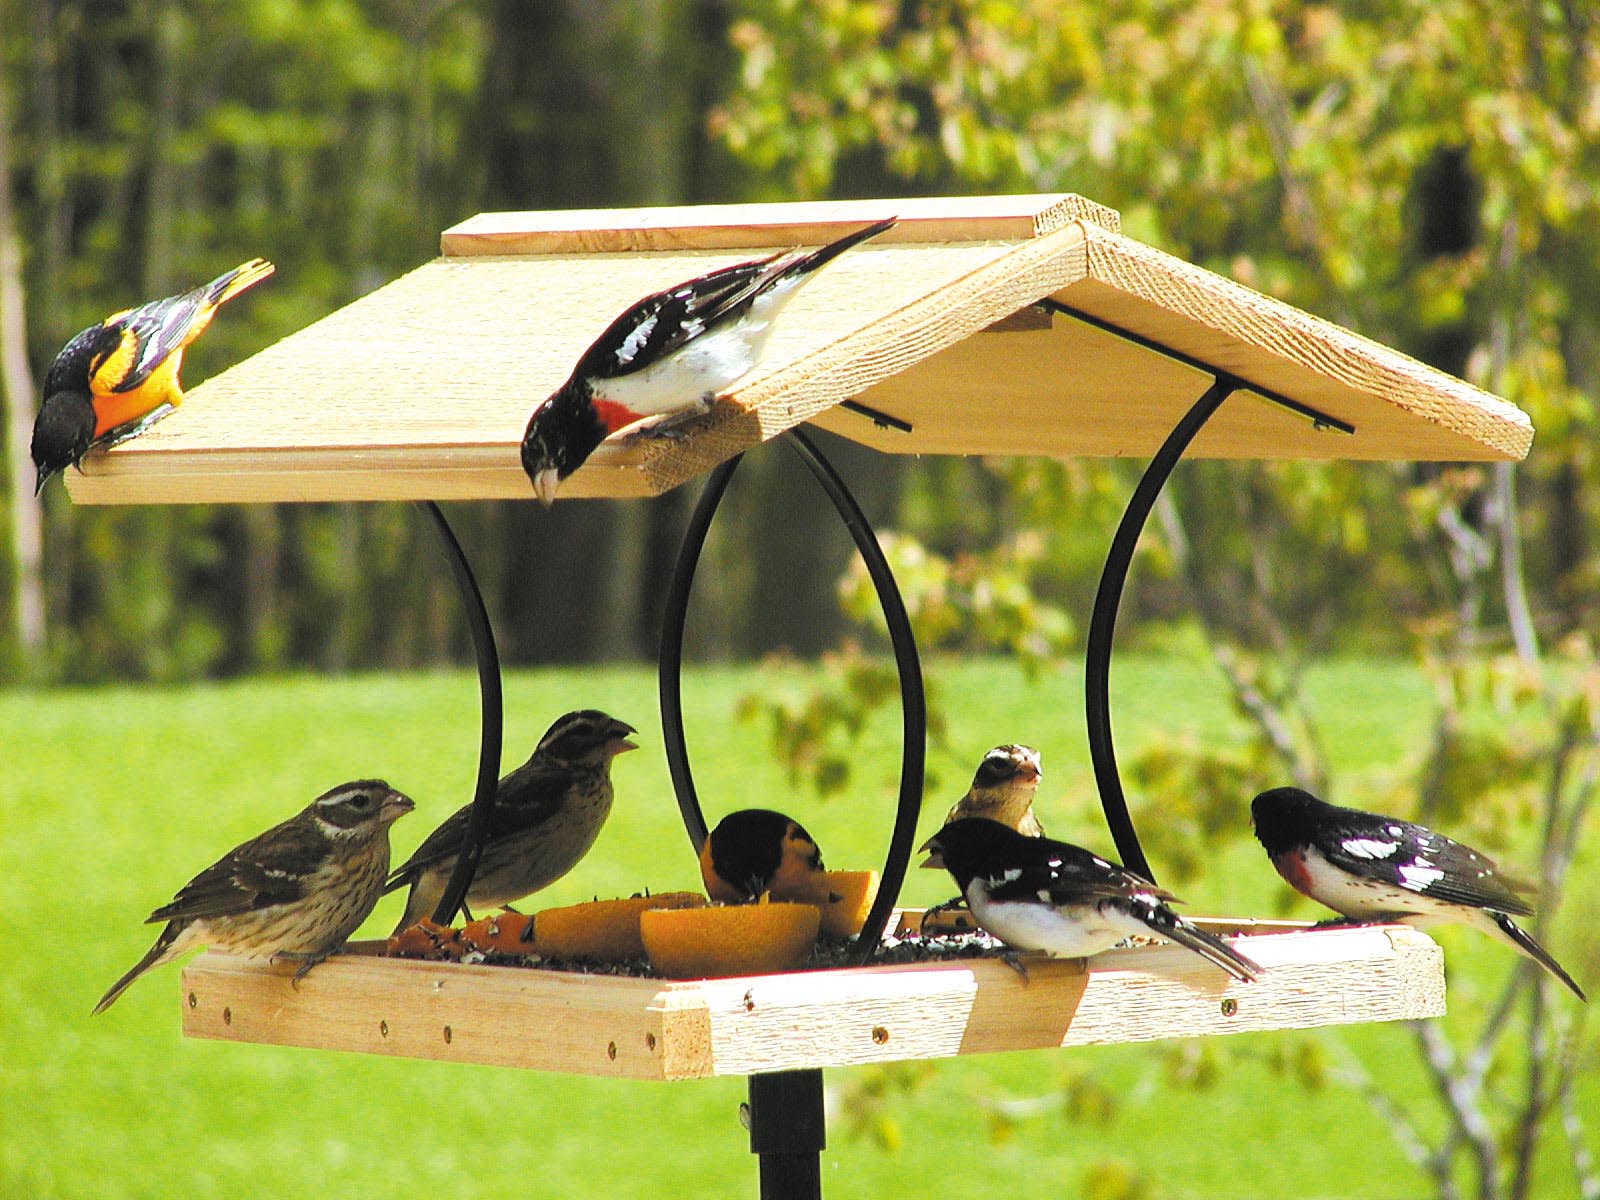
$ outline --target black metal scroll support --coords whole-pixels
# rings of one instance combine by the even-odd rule
[[[830,497],[864,559],[882,605],[897,664],[902,697],[903,739],[901,782],[896,818],[877,896],[853,952],[857,962],[866,961],[880,944],[909,865],[923,783],[926,742],[926,713],[919,658],[903,601],[872,529],[841,477],[806,435],[797,429],[790,431],[789,443]],[[748,1081],[750,1146],[759,1160],[761,1200],[803,1200],[821,1195],[820,1154],[825,1145],[822,1074],[818,1068],[752,1075]],[[684,734],[681,693],[683,635],[695,569],[710,525],[740,458],[734,457],[713,470],[689,520],[665,604],[659,668],[660,705],[666,758],[685,826],[697,854],[708,834],[693,781]]]
[[[711,473],[691,515],[679,553],[665,605],[658,668],[659,704],[663,728],[663,746],[676,798],[694,850],[698,854],[708,834],[689,765],[684,732],[681,692],[682,649],[690,591],[706,535],[731,477],[742,460],[742,453],[717,466]]]
[[[420,501],[417,506],[429,516],[438,533],[462,598],[474,650],[479,680],[481,704],[481,734],[479,762],[473,804],[459,857],[432,919],[439,924],[450,924],[464,899],[480,857],[497,786],[503,734],[503,712],[501,678],[497,649],[482,595],[464,553],[441,509],[433,501]]]
[[[1119,603],[1136,545],[1157,497],[1190,442],[1225,399],[1241,386],[1239,380],[1219,372],[1213,383],[1185,415],[1154,456],[1142,476],[1115,533],[1095,596],[1087,637],[1085,656],[1085,706],[1090,756],[1103,808],[1123,865],[1153,881],[1153,876],[1132,823],[1115,760],[1110,718],[1109,685],[1110,657]]]
[[[896,815],[878,893],[858,938],[855,960],[865,962],[880,944],[909,865],[922,792],[926,743],[926,710],[918,655],[908,616],[891,571],[867,519],[842,479],[803,431],[791,429],[787,440],[827,493],[844,522],[864,560],[882,606],[896,660],[902,697],[903,731],[901,781]],[[738,456],[720,465],[712,474],[690,517],[665,605],[658,677],[665,753],[684,824],[697,854],[708,833],[693,781],[685,740],[681,699],[682,646],[690,589],[708,528],[739,460]]]
[[[1109,712],[1109,665],[1118,606],[1136,545],[1159,493],[1192,440],[1224,400],[1235,391],[1247,390],[1311,422],[1317,430],[1353,435],[1355,426],[1275,391],[1216,368],[1210,364],[1047,296],[1039,305],[1212,376],[1213,381],[1152,458],[1138,484],[1114,536],[1096,594],[1087,637],[1085,655],[1087,735],[1092,765],[1106,818],[1124,865],[1154,880],[1132,823],[1115,760]]]

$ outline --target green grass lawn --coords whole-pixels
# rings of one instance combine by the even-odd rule
[[[470,674],[278,679],[179,689],[125,688],[0,694],[3,878],[19,881],[0,952],[1,1197],[434,1196],[453,1197],[754,1195],[755,1166],[737,1119],[742,1080],[647,1084],[179,1038],[177,966],[152,971],[101,1018],[88,1013],[103,989],[144,951],[156,931],[141,919],[216,856],[344,779],[379,774],[417,799],[419,811],[394,827],[397,860],[470,793],[477,747],[477,692]],[[921,1198],[1083,1193],[1089,1169],[1124,1162],[1156,1197],[1393,1197],[1423,1190],[1376,1115],[1342,1088],[1302,1089],[1270,1065],[1319,1053],[1353,1053],[1404,1091],[1415,1084],[1410,1036],[1397,1026],[971,1058],[889,1073],[829,1072],[830,1093],[841,1102],[823,1160],[830,1196],[914,1194]],[[661,756],[653,671],[633,667],[516,673],[506,679],[506,767],[521,761],[551,719],[570,707],[601,707],[639,726],[644,750],[617,760],[618,804],[592,855],[540,899],[550,903],[699,885]],[[832,866],[876,865],[892,818],[899,715],[887,712],[865,738],[851,795],[822,803],[792,792],[759,727],[734,721],[735,698],[757,686],[803,693],[812,677],[803,666],[691,671],[683,689],[696,779],[710,820],[735,806],[766,805],[790,809],[818,837]],[[922,831],[930,833],[987,746],[1022,739],[1044,749],[1043,816],[1052,830],[1110,852],[1091,797],[1077,667],[1026,683],[1006,663],[933,663],[956,750],[935,753]],[[1426,735],[1426,684],[1406,667],[1345,662],[1324,667],[1311,681],[1343,781],[1392,771]],[[1234,726],[1214,678],[1201,666],[1137,660],[1119,663],[1113,680],[1119,747],[1125,758],[1160,737],[1224,737]],[[1279,913],[1283,889],[1253,846],[1242,845],[1185,894],[1195,912]],[[1473,934],[1445,934],[1455,1020],[1472,1022],[1474,1002],[1502,979],[1511,957]],[[913,871],[904,900],[934,903],[950,894],[944,876]],[[881,1112],[896,1151],[852,1130],[849,1114]],[[1595,970],[1557,936],[1557,951],[1581,980],[1600,986]],[[921,1084],[878,1102],[865,1087],[905,1075]],[[995,1115],[1057,1091],[1071,1101],[1030,1106],[1014,1125]],[[363,932],[386,933],[400,907],[389,897]],[[1203,1089],[1172,1089],[1167,1080],[1185,1072],[1211,1080]],[[1570,1193],[1559,1164],[1547,1169],[1549,1196]],[[1600,1110],[1600,1086],[1582,1084],[1591,1111]],[[1574,894],[1566,917],[1594,906]]]

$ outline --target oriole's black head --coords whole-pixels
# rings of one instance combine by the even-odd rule
[[[37,473],[35,495],[39,493],[50,477],[79,462],[92,443],[96,422],[90,391],[91,370],[119,343],[121,334],[118,329],[101,324],[81,330],[60,351],[45,377],[42,402],[32,433],[31,454]]]
[[[87,391],[59,391],[46,397],[36,418],[31,440],[31,456],[36,469],[36,497],[52,476],[78,463],[90,447],[96,422],[94,410]]]
[[[937,855],[963,892],[974,877],[998,875],[1009,866],[1029,861],[1040,849],[1041,839],[1030,838],[1002,823],[984,818],[963,818],[946,824],[920,848]]]
[[[552,503],[559,483],[577,470],[607,435],[606,427],[595,408],[587,386],[580,381],[569,381],[532,412],[521,445],[521,461],[539,499],[547,506]]]
[[[541,739],[534,754],[539,758],[557,764],[570,766],[582,763],[607,762],[618,753],[637,748],[636,744],[626,739],[636,731],[633,727],[598,710],[577,710],[558,718],[549,728]]]
[[[1297,787],[1279,787],[1262,792],[1252,801],[1251,810],[1256,836],[1270,856],[1275,856],[1312,843],[1318,826],[1324,825],[1340,810]]]

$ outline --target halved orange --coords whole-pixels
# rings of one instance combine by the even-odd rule
[[[859,871],[828,871],[826,875],[828,890],[839,899],[829,901],[822,909],[821,932],[832,936],[849,937],[859,934],[875,899],[879,882],[879,873],[874,870]]]
[[[768,973],[795,969],[804,963],[817,936],[822,912],[812,904],[776,902],[676,910],[648,910],[640,915],[640,931],[649,961],[657,972],[670,978],[690,979]]]
[[[670,892],[655,895],[609,900],[599,900],[540,911],[533,918],[533,953],[563,957],[580,957],[612,962],[643,958],[646,952],[640,933],[640,916],[648,909],[678,910],[706,906],[706,898],[698,892]]]

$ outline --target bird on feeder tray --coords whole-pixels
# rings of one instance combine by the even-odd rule
[[[715,398],[749,372],[759,361],[778,311],[816,271],[853,246],[894,226],[896,217],[869,224],[813,251],[788,251],[722,268],[643,298],[619,316],[581,356],[567,381],[533,411],[521,443],[521,461],[539,499],[549,506],[561,481],[577,470],[604,438],[646,418],[660,418],[648,429],[652,436],[670,436],[676,426],[706,412]]]
[[[613,805],[611,762],[619,754],[638,748],[629,738],[635,728],[596,709],[566,713],[549,727],[528,760],[498,783],[480,858],[463,902],[468,911],[508,905],[557,881],[571,870],[593,845]],[[467,804],[448,817],[388,879],[384,894],[409,886],[405,912],[394,932],[395,936],[434,913],[456,865],[474,805]]]
[[[1534,912],[1523,896],[1534,889],[1501,873],[1495,863],[1476,850],[1417,824],[1369,812],[1332,805],[1297,787],[1279,787],[1258,794],[1251,807],[1255,832],[1280,876],[1297,891],[1355,921],[1395,921],[1416,926],[1443,923],[1467,924],[1506,942],[1544,968],[1583,1001],[1586,994],[1551,955],[1512,919]]]
[[[178,377],[185,349],[206,329],[219,306],[274,273],[273,263],[255,258],[190,291],[121,311],[73,336],[61,350],[45,376],[42,403],[32,432],[31,455],[37,471],[36,496],[53,475],[78,464],[89,449],[113,446],[140,433],[175,409],[184,397]]]
[[[146,921],[168,923],[148,952],[104,994],[92,1012],[103,1012],[144,972],[200,945],[247,957],[275,957],[301,961],[295,981],[344,943],[372,911],[381,894],[390,859],[389,825],[414,807],[411,800],[378,779],[347,782],[324,793],[298,814],[237,847],[186,884],[171,902],[155,910]]]
[[[700,853],[701,874],[710,899],[724,903],[750,903],[767,894],[774,901],[825,905],[838,898],[831,893],[819,848],[805,829],[786,815],[767,809],[746,809],[727,814],[707,836]]]
[[[1077,846],[1043,837],[1028,837],[1003,824],[982,818],[966,818],[947,824],[922,847],[937,854],[958,885],[980,927],[1015,950],[1041,951],[1053,957],[1085,957],[1104,951],[1130,935],[1158,935],[1191,950],[1236,979],[1250,982],[1260,973],[1261,967],[1219,938],[1185,920],[1168,906],[1176,898],[1137,874]]]

